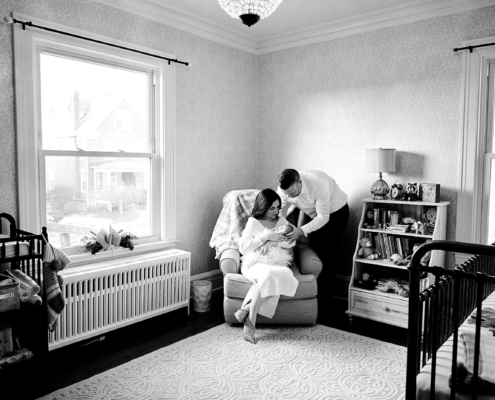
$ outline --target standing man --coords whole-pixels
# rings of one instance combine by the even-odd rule
[[[289,238],[297,238],[302,235],[310,238],[310,245],[322,262],[323,268],[318,280],[318,292],[319,318],[320,322],[326,322],[330,317],[329,310],[332,306],[331,302],[333,297],[334,284],[337,266],[336,262],[349,217],[349,208],[347,202],[348,196],[339,187],[333,178],[321,171],[314,170],[298,171],[291,169],[284,169],[278,177],[278,192],[282,201],[280,215],[287,217],[296,207],[313,219],[301,228],[296,227],[291,233],[285,234]]]

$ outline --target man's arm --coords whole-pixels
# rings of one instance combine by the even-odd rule
[[[321,228],[329,221],[330,215],[330,194],[328,188],[319,186],[315,192],[315,207],[317,216],[311,221],[307,224],[301,227],[302,231],[306,237],[308,234]]]

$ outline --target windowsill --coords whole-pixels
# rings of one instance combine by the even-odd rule
[[[72,255],[68,255],[72,262],[66,267],[69,268],[77,267],[103,261],[129,257],[141,254],[145,254],[167,249],[174,249],[179,241],[163,241],[159,242],[148,243],[136,245],[132,251],[126,248],[108,251],[101,251],[95,254],[88,252]],[[62,251],[65,249],[59,249]]]

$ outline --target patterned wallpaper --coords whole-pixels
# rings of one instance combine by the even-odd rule
[[[192,252],[192,275],[219,268],[208,242],[220,210],[223,195],[231,189],[275,187],[277,172],[286,167],[322,169],[334,177],[350,198],[351,218],[337,273],[349,275],[361,206],[360,199],[369,196],[368,188],[378,176],[364,173],[365,148],[392,147],[397,148],[397,173],[383,175],[389,181],[441,183],[442,199],[453,202],[449,211],[448,238],[454,239],[460,113],[461,55],[451,51],[464,40],[495,35],[495,7],[412,23],[259,56],[239,51],[89,0],[5,0],[0,2],[0,16],[15,11],[166,52],[192,63],[190,67],[176,66],[177,110],[177,236],[180,241],[179,248]],[[10,26],[0,22],[0,210],[17,215],[17,198],[12,55]]]
[[[351,216],[341,257],[336,263],[339,274],[349,275],[357,236],[357,228],[362,208],[361,198],[370,197],[369,188],[379,175],[365,173],[365,149],[370,148],[397,148],[397,171],[393,174],[384,174],[384,179],[391,185],[398,179],[404,184],[411,182],[437,183],[441,185],[441,199],[452,203],[448,211],[448,239],[455,240],[456,191],[458,176],[462,55],[451,50],[466,40],[495,35],[495,6],[483,9],[401,25],[264,55],[260,57],[259,114],[260,137],[259,146],[259,181],[262,186],[274,186],[277,173],[284,168],[309,169],[320,169],[333,176],[349,197]]]
[[[176,125],[177,237],[180,241],[179,248],[192,252],[192,275],[219,268],[218,262],[214,260],[214,251],[207,245],[222,206],[222,199],[225,193],[235,188],[255,187],[257,166],[256,157],[246,156],[246,149],[257,149],[257,59],[254,55],[205,40],[175,29],[87,0],[0,0],[0,15],[5,16],[14,11],[144,46],[173,54],[179,59],[191,62],[191,67],[176,66]],[[0,211],[17,215],[16,141],[14,127],[14,105],[11,36],[10,25],[0,22]]]

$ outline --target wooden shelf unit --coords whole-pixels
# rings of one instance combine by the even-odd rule
[[[394,293],[385,293],[376,289],[368,290],[355,285],[355,281],[360,279],[363,273],[369,273],[375,278],[382,278],[386,279],[395,278],[408,281],[409,277],[407,267],[402,265],[397,265],[385,258],[370,260],[358,256],[361,238],[375,234],[383,234],[406,239],[410,241],[424,242],[428,240],[446,240],[447,208],[450,202],[442,202],[436,203],[417,201],[375,200],[367,197],[363,202],[362,214],[360,219],[357,242],[353,258],[353,265],[348,294],[348,309],[346,313],[351,324],[354,317],[358,317],[377,321],[401,327],[407,328],[408,298]],[[436,207],[436,220],[434,229],[432,234],[418,234],[414,232],[397,232],[381,229],[363,228],[368,208],[381,208],[392,211],[399,211],[403,217],[411,217],[423,222],[423,216],[428,209]],[[444,266],[445,260],[445,255],[443,251],[434,251],[431,255],[429,265]]]

